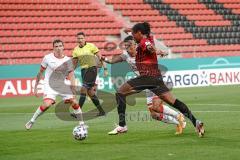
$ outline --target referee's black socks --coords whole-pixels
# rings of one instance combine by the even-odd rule
[[[86,98],[86,94],[85,93],[81,93],[80,96],[79,102],[79,106],[82,108],[84,103],[85,103]]]
[[[188,117],[196,128],[196,119],[193,115],[189,109],[184,103],[177,99],[176,98],[174,105],[173,103],[173,107],[177,109],[183,114],[184,114],[184,116]]]
[[[105,112],[102,107],[98,98],[95,94],[94,96],[90,97],[92,101],[97,108],[101,114],[105,114]]]

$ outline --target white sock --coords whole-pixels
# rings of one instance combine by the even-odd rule
[[[74,109],[73,113],[74,112],[76,114],[81,114],[82,112],[81,108],[79,107],[78,109]]]
[[[79,125],[83,125],[84,123],[82,115],[82,111],[80,107],[78,109],[74,109],[74,111],[73,112],[78,116],[76,117],[80,119],[79,124]]]
[[[165,105],[163,105],[163,113],[164,115],[168,115],[172,116],[177,119],[179,114],[178,112]]]
[[[38,108],[33,115],[30,121],[33,122],[35,122],[37,118],[41,115],[43,114],[41,113],[45,112],[41,110],[39,106]]]
[[[175,124],[178,125],[179,123],[179,121],[174,117],[169,115],[163,114],[163,117],[161,121],[165,123],[171,124]]]

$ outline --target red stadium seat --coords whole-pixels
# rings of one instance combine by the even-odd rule
[[[240,14],[240,9],[232,9],[232,12],[236,14]]]
[[[0,3],[7,4],[50,4],[48,3],[53,4],[77,4],[81,3],[79,4],[88,4],[92,1],[88,0],[71,0],[65,1],[67,0],[37,0],[33,1],[25,0],[0,0]]]
[[[235,2],[237,3],[226,3],[223,5],[225,8],[234,9],[240,9],[240,4],[239,6],[240,1],[239,3]]]
[[[192,39],[194,40],[190,39],[191,40],[186,39],[184,40],[166,40],[165,43],[166,45],[171,47],[174,46],[196,46],[207,45],[207,41],[205,40],[204,40]]]
[[[165,3],[173,4],[171,3],[175,4],[173,3],[182,4],[187,4],[185,3],[189,4],[200,3],[196,0],[183,0],[179,1],[173,0],[161,0]]]
[[[161,28],[161,27],[172,28],[177,27],[176,23],[171,21],[167,21],[165,22],[160,23],[158,22],[150,22],[150,24],[152,27],[156,27]]]
[[[198,9],[188,9],[184,10],[179,10],[178,12],[183,15],[200,15],[198,14],[205,15],[213,15],[216,13],[212,10],[205,9],[201,9],[201,13]]]
[[[159,11],[153,10],[122,10],[122,15],[125,16],[136,15],[134,16],[142,15],[146,15],[147,16],[148,15],[155,16],[159,15]]]
[[[162,22],[167,22],[168,20],[169,19],[165,16],[159,16],[161,15],[153,16],[152,15],[146,16],[145,15],[139,16],[132,15],[129,17],[132,22],[143,22],[144,20],[150,22],[150,21],[155,22],[164,21]]]
[[[183,28],[177,27],[173,27],[169,28],[152,28],[153,33],[156,33],[154,34],[159,33],[184,33],[185,32]]]
[[[114,17],[106,16],[76,16],[70,16],[52,17],[47,17],[49,16],[43,17],[29,17],[26,16],[22,17],[2,17],[0,20],[0,22],[4,24],[5,23],[51,23],[49,22],[54,23],[73,23],[71,22],[79,23],[96,22],[113,22],[115,21]]]
[[[206,21],[213,20],[211,21],[218,20],[223,20],[222,16],[218,15],[188,15],[186,16],[188,20],[199,21]]]
[[[208,8],[204,5],[198,3],[194,3],[188,4],[190,3],[184,3],[182,4],[180,0],[180,3],[172,3],[169,5],[173,8],[178,9],[194,9],[192,8],[197,9],[206,9]]]
[[[189,33],[178,33],[172,34],[168,33],[164,34],[166,33],[160,33],[154,36],[156,37],[154,38],[167,40],[172,40],[176,39],[174,40],[189,39],[193,39],[193,35]]]
[[[1,10],[50,10],[48,11],[53,10],[96,10],[99,8],[95,5],[84,5],[66,4],[52,4],[47,3],[45,4],[38,5],[34,4],[1,4],[0,7]]]
[[[132,1],[126,0],[120,0],[122,1],[116,0],[106,0],[105,3],[108,4],[142,4],[143,2],[143,0],[130,0]]]
[[[191,53],[183,53],[181,54],[183,58],[189,58],[204,57],[212,57],[227,56],[240,56],[240,51],[217,51],[219,52],[213,51],[209,51],[211,52],[207,52]]]
[[[195,24],[197,26],[226,26],[231,25],[231,22],[229,21],[196,21]]]
[[[194,46],[190,47],[192,46],[184,47],[174,47],[172,48],[172,52],[177,53],[189,53],[200,52],[217,51],[238,51],[240,50],[240,46],[239,44],[237,45],[214,45],[198,46]]]
[[[2,29],[9,30],[23,30],[28,29],[26,30],[39,29],[93,29],[106,28],[121,28],[121,24],[119,23],[112,23],[105,22],[103,23],[19,23],[18,25],[14,24],[13,23],[9,24],[6,23],[2,25]]]
[[[221,3],[240,3],[240,0],[216,0],[216,2]]]
[[[151,10],[151,6],[150,6],[146,4],[127,4],[129,5],[121,4],[116,4],[115,6],[114,4],[114,9],[117,10],[141,10],[139,9],[144,10]]]
[[[77,16],[81,15],[82,16],[103,16],[105,15],[104,11],[97,10],[93,10],[87,11],[89,10],[84,10],[80,12],[77,10],[66,10],[68,11],[60,10],[49,10],[51,11],[45,10],[41,11],[39,10],[21,11],[15,11],[17,10],[11,11],[7,10],[7,11],[0,10],[0,15],[1,17],[6,16],[18,16],[16,17],[23,16],[37,16],[35,17],[46,16]]]

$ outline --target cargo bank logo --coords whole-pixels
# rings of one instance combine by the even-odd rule
[[[212,64],[206,65],[199,65],[199,69],[202,70],[206,69],[208,76],[208,80],[210,85],[224,85],[235,84],[239,84],[240,82],[240,63],[230,63],[227,59],[223,58],[217,58]]]
[[[170,71],[163,75],[163,78],[166,84],[174,87],[174,88],[191,87],[204,86],[208,86],[209,84],[209,76],[206,71],[198,70],[187,70],[183,71]]]
[[[190,87],[197,87],[215,85],[229,85],[240,84],[240,63],[230,63],[227,59],[223,58],[218,58],[210,64],[203,64],[198,66],[198,70],[194,70],[174,71],[170,71],[166,73],[163,77],[164,77],[164,81],[168,84],[172,84],[175,88]]]

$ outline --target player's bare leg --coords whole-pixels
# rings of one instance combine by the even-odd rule
[[[54,100],[50,99],[48,99],[44,100],[44,103],[40,106],[38,108],[33,115],[30,121],[29,121],[25,124],[25,128],[28,130],[30,130],[38,117],[42,115],[53,103],[54,105]]]
[[[170,115],[165,114],[161,111],[160,110],[155,108],[156,109],[154,109],[150,107],[149,110],[151,114],[151,117],[156,120],[161,121],[168,124],[172,124],[176,125],[176,130],[175,134],[178,135],[183,133],[183,127],[180,121],[176,118]]]
[[[152,97],[150,102],[149,103],[148,108],[149,106],[149,110],[151,113],[152,118],[156,119],[157,120],[161,121],[165,123],[171,124],[175,124],[176,126],[176,133],[174,134],[182,134],[183,132],[183,130],[186,126],[186,122],[183,115],[181,113],[177,112],[166,105],[164,105],[162,100],[158,97]]]
[[[172,92],[167,92],[163,94],[160,94],[159,96],[160,98],[170,105],[177,109],[183,114],[184,114],[184,116],[188,117],[190,121],[191,121],[195,128],[199,136],[199,137],[203,137],[205,132],[203,125],[203,121],[202,123],[201,121],[196,119],[195,116],[194,116],[186,105],[187,104],[185,104],[179,100],[175,98],[174,97],[171,93]]]

